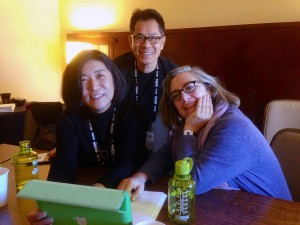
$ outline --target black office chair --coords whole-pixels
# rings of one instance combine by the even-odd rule
[[[29,140],[32,148],[44,150],[52,150],[56,145],[56,125],[59,117],[63,111],[63,104],[60,102],[31,102],[27,107],[25,115],[24,128],[24,140]]]

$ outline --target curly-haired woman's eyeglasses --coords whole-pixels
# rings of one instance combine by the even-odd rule
[[[180,90],[174,91],[170,94],[169,98],[174,102],[177,101],[181,99],[181,93],[182,91],[187,94],[189,94],[193,92],[196,88],[196,83],[202,83],[198,81],[192,81],[188,83]]]

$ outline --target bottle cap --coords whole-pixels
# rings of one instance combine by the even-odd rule
[[[20,151],[19,152],[21,155],[29,153],[31,150],[30,145],[30,141],[26,140],[22,141],[20,141],[19,144]]]
[[[175,166],[175,174],[178,175],[189,175],[189,174],[192,169],[193,164],[193,160],[191,158],[185,157],[184,159],[176,161]]]

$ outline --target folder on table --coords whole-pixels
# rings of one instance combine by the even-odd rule
[[[130,198],[127,192],[120,190],[87,186],[54,182],[41,180],[31,180],[33,181],[28,181],[21,191],[17,195],[18,197],[32,199],[36,200],[39,208],[43,211],[46,211],[48,215],[54,218],[54,224],[83,225],[124,225],[122,224],[131,225],[132,223],[132,218]]]

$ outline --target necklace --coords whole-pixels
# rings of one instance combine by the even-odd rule
[[[91,121],[90,119],[89,122],[89,126],[92,138],[92,144],[97,157],[98,161],[100,165],[105,165],[105,163],[108,157],[109,157],[109,153],[107,149],[102,149],[100,145],[100,149],[94,132],[94,130]],[[110,154],[112,158],[113,164],[115,161],[115,154],[114,137],[113,139],[114,133],[115,120],[116,112],[116,108],[114,108],[113,116],[112,117],[109,128],[110,148]]]

